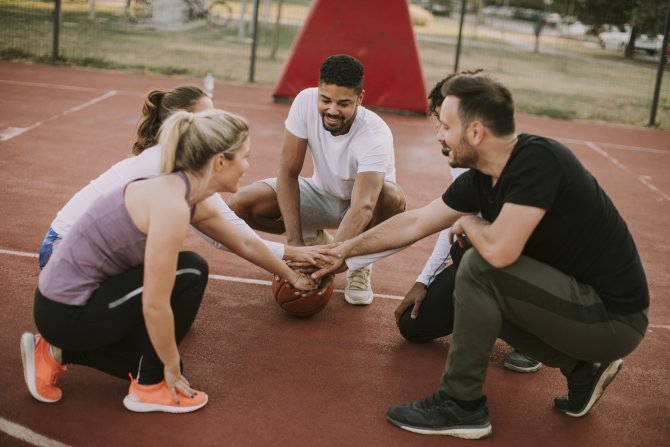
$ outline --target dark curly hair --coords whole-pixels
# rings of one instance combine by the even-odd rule
[[[343,87],[348,87],[353,88],[357,95],[363,91],[364,68],[361,62],[352,56],[344,54],[337,54],[329,57],[323,61],[320,70],[319,84],[331,84]]]
[[[137,138],[132,148],[132,153],[137,156],[145,149],[153,146],[158,143],[158,134],[161,126],[165,119],[174,112],[178,110],[190,110],[195,104],[199,100],[207,95],[200,88],[193,86],[183,86],[170,90],[156,90],[152,91],[146,96],[141,115],[137,127]]]

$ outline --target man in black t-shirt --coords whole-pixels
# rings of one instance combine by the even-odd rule
[[[645,275],[636,246],[622,217],[595,179],[566,147],[549,138],[515,133],[513,100],[508,88],[480,73],[455,76],[444,84],[438,139],[452,167],[472,168],[457,179],[441,197],[425,207],[400,214],[332,250],[341,259],[407,245],[447,227],[461,246],[472,245],[463,255],[456,274],[453,335],[439,391],[422,400],[390,407],[386,415],[394,425],[421,434],[444,434],[473,440],[491,435],[486,399],[482,392],[489,356],[497,338],[501,338],[519,351],[560,370],[567,377],[568,395],[554,399],[555,409],[577,418],[587,413],[619,371],[623,357],[633,351],[643,339],[648,322],[649,293]],[[341,261],[314,274],[315,279],[338,267]]]

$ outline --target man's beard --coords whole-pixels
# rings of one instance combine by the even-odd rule
[[[322,114],[322,124],[325,130],[329,132],[334,133],[338,132],[343,129],[345,123],[344,122],[344,117],[340,116],[333,117],[332,115],[327,115],[333,118],[335,118],[339,120],[339,124],[335,125],[336,126],[331,126],[326,123],[326,113]]]
[[[458,150],[459,151],[455,152],[443,143],[442,154],[448,157],[452,152],[454,156],[449,162],[450,166],[454,168],[474,168],[479,159],[479,155],[473,147],[463,136],[460,140],[457,146]],[[455,157],[458,153],[458,158]]]

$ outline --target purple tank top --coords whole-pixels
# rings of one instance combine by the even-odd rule
[[[55,251],[46,266],[40,274],[38,284],[41,294],[51,300],[62,304],[83,306],[103,281],[144,263],[146,236],[134,224],[125,206],[125,185],[97,199],[82,217],[77,220],[70,231]],[[180,171],[176,173],[186,183],[186,199],[190,193],[190,182],[185,174]]]

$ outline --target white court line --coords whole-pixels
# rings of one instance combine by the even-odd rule
[[[73,107],[65,111],[50,117],[42,121],[36,123],[26,128],[17,128],[11,127],[0,133],[0,141],[7,141],[15,137],[25,133],[40,126],[46,122],[51,121],[69,114],[83,109],[104,100],[117,94],[115,89],[82,104]]]
[[[0,417],[0,431],[1,431],[11,436],[34,446],[43,447],[69,447],[68,445],[46,437],[35,432],[26,427],[20,425]]]
[[[670,202],[670,196],[669,196],[661,191],[651,183],[648,177],[639,175],[634,172],[626,166],[624,165],[599,146],[589,141],[584,142],[589,148],[607,159],[624,171],[630,174],[635,177],[644,185],[652,191],[661,196],[660,198]]]

